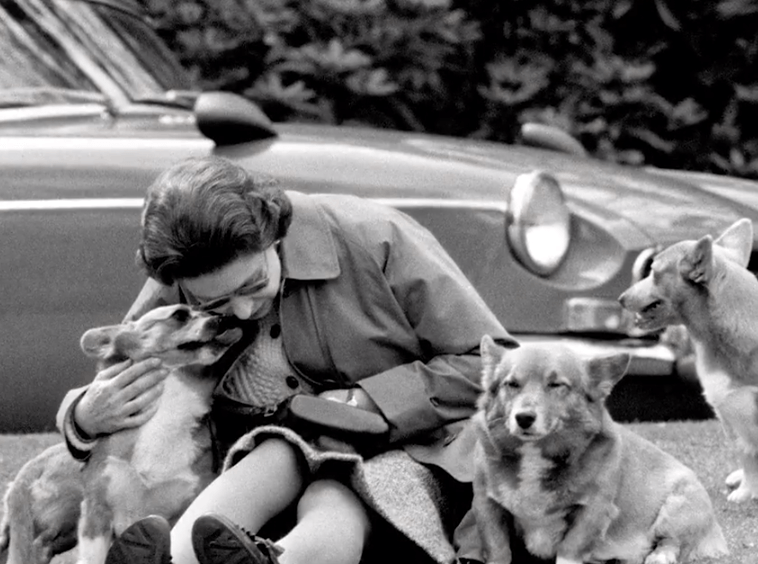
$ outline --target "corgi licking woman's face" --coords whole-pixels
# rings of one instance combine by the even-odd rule
[[[178,304],[157,307],[136,320],[118,325],[94,328],[85,332],[81,339],[81,349],[89,356],[111,364],[128,358],[136,361],[146,358],[158,358],[168,367],[196,364],[208,365],[218,360],[223,353],[242,336],[242,329],[231,325],[226,318],[195,310],[185,305]]]

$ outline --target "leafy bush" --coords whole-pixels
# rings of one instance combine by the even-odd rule
[[[163,36],[203,88],[238,91],[256,101],[273,120],[360,124],[514,142],[522,122],[531,121],[553,124],[577,136],[593,155],[612,161],[720,172],[758,178],[758,84],[753,73],[758,49],[758,9],[752,0],[691,1],[567,0],[145,0]]]
[[[467,101],[477,97],[472,51],[481,39],[477,24],[466,18],[462,10],[451,8],[449,0],[221,0],[187,0],[175,6],[166,0],[149,3],[164,36],[203,87],[238,91],[257,101],[274,120],[312,120],[335,124],[353,122],[404,129],[466,134],[455,117],[468,111],[460,96],[467,89]]]

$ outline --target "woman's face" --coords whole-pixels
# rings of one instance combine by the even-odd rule
[[[232,315],[242,320],[259,319],[268,314],[279,291],[281,280],[281,261],[274,245],[261,252],[242,255],[215,272],[194,278],[185,278],[178,281],[188,298],[190,304],[202,310],[221,315]]]

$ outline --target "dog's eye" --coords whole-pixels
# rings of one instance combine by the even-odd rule
[[[180,323],[184,323],[187,322],[191,315],[189,310],[184,308],[179,308],[174,311],[171,315],[172,319]]]
[[[561,382],[554,381],[549,383],[548,386],[549,389],[553,389],[555,390],[559,389],[568,388],[568,384]]]
[[[514,380],[509,380],[504,382],[504,386],[508,389],[517,390],[515,389],[520,389],[521,386],[519,382]]]

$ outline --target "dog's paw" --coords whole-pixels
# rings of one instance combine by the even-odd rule
[[[750,500],[754,499],[758,499],[758,494],[754,492],[743,483],[742,482],[740,486],[729,494],[727,498],[729,502],[734,503],[743,503]]]
[[[644,559],[644,564],[676,564],[679,551],[676,547],[670,546],[659,546]]]
[[[725,481],[726,486],[732,489],[737,488],[740,486],[744,478],[744,474],[742,469],[738,469],[729,474]]]

